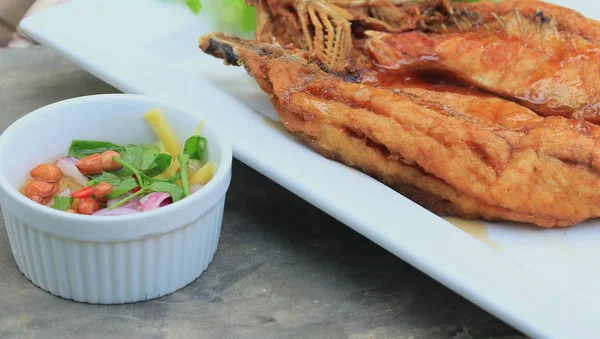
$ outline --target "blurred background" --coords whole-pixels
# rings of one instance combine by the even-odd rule
[[[35,45],[32,41],[26,38],[18,29],[19,22],[26,16],[53,6],[67,0],[0,0],[0,48],[26,48]]]

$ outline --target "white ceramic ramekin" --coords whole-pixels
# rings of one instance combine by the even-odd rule
[[[114,94],[83,97],[59,102],[32,112],[11,125],[0,137],[0,202],[13,255],[18,266],[26,277],[41,288],[57,296],[82,302],[106,304],[125,303],[152,299],[174,292],[198,278],[212,260],[218,244],[226,192],[231,180],[232,151],[226,139],[209,120],[204,125],[203,134],[208,140],[208,156],[217,166],[214,178],[198,192],[178,202],[156,210],[127,216],[105,217],[76,215],[54,210],[31,201],[19,193],[18,189],[34,166],[65,155],[72,139],[105,140],[120,144],[155,143],[156,138],[143,119],[144,113],[153,107],[161,110],[182,141],[192,134],[202,118],[155,99],[142,96]]]

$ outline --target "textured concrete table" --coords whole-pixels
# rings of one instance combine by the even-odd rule
[[[35,287],[19,271],[12,257],[3,223],[0,223],[0,337],[65,338],[160,338],[240,337],[397,338],[519,338],[519,333],[348,228],[241,163],[234,162],[233,181],[228,195],[219,247],[214,260],[202,277],[182,290],[154,301],[118,306],[99,306],[76,303],[55,297]],[[0,132],[22,115],[44,105],[71,97],[116,91],[46,48],[37,47],[25,50],[0,50]]]

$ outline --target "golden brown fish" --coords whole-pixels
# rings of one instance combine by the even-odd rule
[[[345,67],[352,45],[352,29],[359,33],[368,30],[374,30],[392,32],[401,32],[427,26],[444,19],[443,13],[449,10],[448,0],[423,0],[417,1],[393,0],[248,0],[248,3],[256,7],[257,17],[257,28],[255,36],[256,40],[267,43],[277,43],[283,46],[289,45],[312,52],[331,70],[342,71]]]
[[[438,92],[419,88],[407,90],[389,89],[344,81],[343,77],[327,73],[306,51],[288,50],[272,45],[242,40],[222,34],[211,34],[201,38],[200,46],[205,52],[224,59],[231,64],[244,66],[269,96],[285,127],[321,154],[362,170],[436,213],[470,218],[501,219],[530,223],[544,227],[569,226],[600,215],[600,126],[558,117],[541,117],[525,107],[497,97],[464,93]]]
[[[455,5],[453,14],[445,23],[430,25],[429,30],[437,33],[410,32],[399,34],[390,34],[373,31],[366,33],[371,37],[367,44],[374,62],[391,73],[395,71],[402,73],[408,69],[445,71],[477,87],[500,95],[530,108],[544,116],[556,115],[600,123],[600,23],[584,17],[575,11],[538,1],[519,1],[511,0],[498,3],[484,2],[480,3]]]

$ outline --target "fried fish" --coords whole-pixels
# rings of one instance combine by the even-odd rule
[[[600,24],[572,10],[538,1],[522,1],[510,0],[498,3],[488,2],[454,5],[453,12],[444,23],[430,25],[428,32],[413,31],[401,34],[393,34],[371,31],[367,33],[370,37],[367,44],[374,62],[380,67],[391,71],[404,72],[408,69],[417,70],[434,70],[448,72],[474,86],[502,96],[530,108],[542,116],[560,116],[600,123],[600,31]]]
[[[322,155],[360,169],[437,214],[492,220],[508,220],[529,223],[544,227],[569,226],[600,215],[600,127],[584,121],[576,121],[557,116],[542,117],[525,107],[495,96],[433,91],[421,88],[383,88],[363,83],[357,83],[335,72],[330,72],[307,51],[248,41],[218,33],[201,37],[200,49],[233,65],[243,65],[269,96],[285,127]]]
[[[255,36],[257,41],[268,43],[277,43],[283,46],[291,46],[312,52],[332,71],[342,71],[345,67],[352,45],[353,29],[356,33],[372,30],[391,32],[401,32],[413,30],[419,27],[425,27],[439,21],[443,21],[450,10],[449,0],[424,0],[416,1],[394,0],[248,0],[248,3],[256,7],[257,17],[257,28]]]

